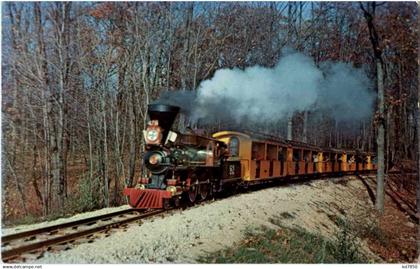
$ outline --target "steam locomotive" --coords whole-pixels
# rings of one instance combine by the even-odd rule
[[[147,170],[147,175],[139,179],[135,185],[124,189],[124,195],[128,196],[128,202],[131,207],[140,209],[178,207],[182,199],[190,204],[203,200],[226,189],[288,179],[294,179],[298,180],[303,177],[317,177],[369,172],[377,169],[371,153],[337,149],[326,149],[300,142],[285,140],[276,137],[252,133],[247,133],[231,131],[223,131],[215,133],[211,138],[191,133],[181,133],[170,130],[180,109],[179,107],[161,104],[153,104],[148,106],[148,115],[150,120],[147,127],[143,132],[146,150],[143,168]]]

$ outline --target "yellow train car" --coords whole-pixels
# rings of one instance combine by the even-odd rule
[[[253,133],[247,133],[232,131],[223,131],[213,134],[213,138],[221,141],[228,145],[228,161],[240,161],[242,180],[248,182],[254,182],[277,179],[294,176],[335,173],[342,172],[352,172],[376,169],[372,160],[372,154],[368,153],[361,153],[349,150],[329,149],[324,149],[310,144],[276,138],[272,136]]]
[[[330,163],[324,160],[324,150],[318,147],[304,143],[293,141],[284,140],[270,136],[230,131],[223,131],[213,134],[213,138],[222,141],[228,145],[229,155],[229,160],[239,160],[241,164],[241,176],[244,181],[252,181],[267,180],[284,177],[311,174],[339,170],[338,163],[335,161]],[[337,159],[337,153],[333,153],[333,158]]]

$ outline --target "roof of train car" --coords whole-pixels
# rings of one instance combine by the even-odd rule
[[[223,133],[224,132],[233,134],[240,135],[248,136],[251,140],[259,142],[266,142],[270,143],[270,142],[287,146],[297,147],[305,149],[310,149],[310,150],[327,152],[342,153],[344,152],[357,155],[365,155],[369,154],[373,156],[376,154],[369,152],[364,152],[359,150],[349,149],[345,149],[329,148],[321,147],[311,144],[298,141],[290,140],[285,139],[277,137],[273,135],[255,132],[249,131],[227,131],[225,130],[214,133],[215,134]]]

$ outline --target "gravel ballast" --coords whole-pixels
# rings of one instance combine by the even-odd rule
[[[275,223],[292,227],[299,226],[313,233],[318,233],[331,238],[336,231],[337,227],[331,216],[350,216],[352,212],[364,210],[372,206],[367,199],[360,199],[360,195],[364,190],[364,186],[359,180],[350,178],[346,184],[338,184],[331,180],[320,180],[305,184],[283,186],[242,194],[216,201],[203,205],[198,205],[183,211],[177,211],[172,215],[144,220],[144,223],[130,224],[125,231],[117,230],[108,237],[96,240],[92,243],[86,243],[75,246],[71,249],[55,253],[45,253],[43,257],[33,262],[40,263],[195,263],[199,257],[235,244],[243,238],[246,229],[263,226],[278,228]]]

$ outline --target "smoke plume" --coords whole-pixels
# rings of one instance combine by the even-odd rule
[[[229,121],[238,124],[245,122],[274,122],[284,119],[296,112],[321,110],[326,112],[338,122],[349,122],[364,119],[370,117],[374,98],[370,81],[364,71],[353,67],[349,64],[326,62],[317,67],[312,58],[296,52],[287,52],[279,61],[275,67],[269,68],[258,66],[250,67],[243,70],[237,68],[217,70],[211,79],[202,82],[196,92],[190,91],[165,92],[158,101],[168,104],[178,105],[193,121],[210,122],[217,120]]]

